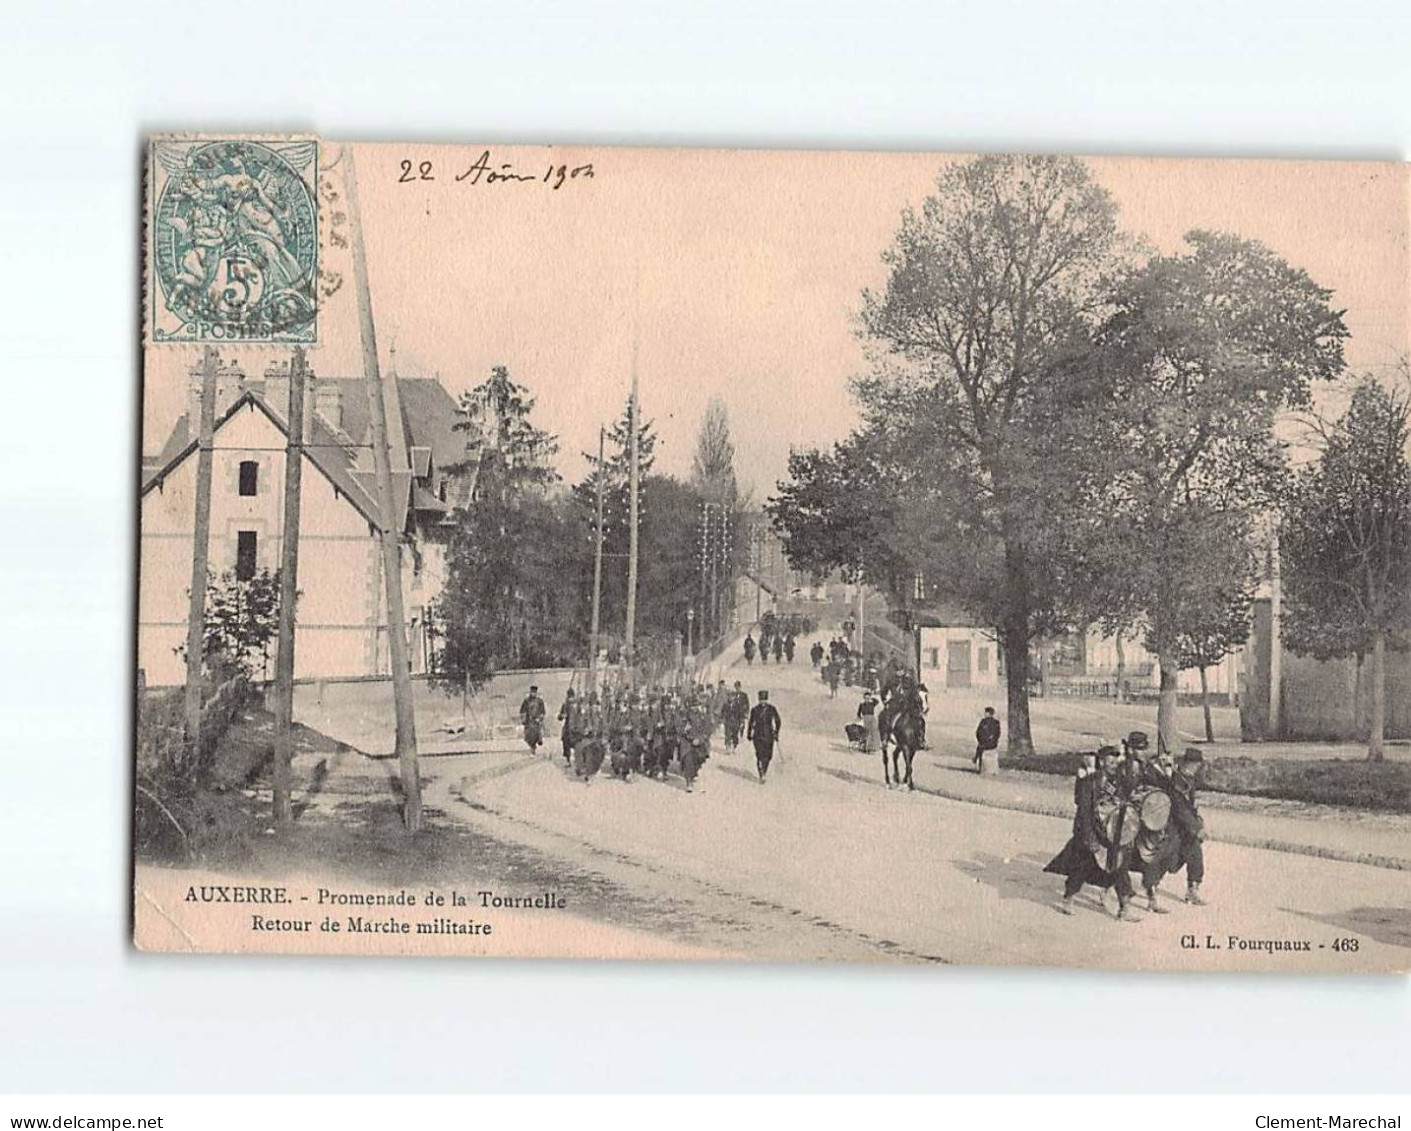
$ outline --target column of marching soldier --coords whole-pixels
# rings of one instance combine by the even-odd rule
[[[635,773],[666,781],[673,766],[685,782],[686,792],[698,791],[698,772],[710,756],[712,737],[717,727],[722,727],[726,753],[736,751],[743,735],[754,747],[759,782],[765,782],[782,726],[779,714],[763,689],[753,707],[738,681],[728,690],[724,679],[713,685],[692,683],[677,687],[611,688],[580,694],[570,687],[557,714],[563,759],[586,785],[606,766],[612,776],[627,782]],[[519,708],[525,743],[533,754],[543,744],[547,707],[534,685]]]
[[[1130,873],[1139,873],[1150,913],[1165,914],[1157,899],[1162,878],[1186,870],[1186,904],[1203,905],[1205,828],[1196,800],[1204,759],[1200,750],[1188,747],[1177,761],[1164,749],[1151,758],[1147,733],[1133,730],[1123,741],[1084,755],[1074,785],[1075,816],[1070,840],[1044,870],[1066,877],[1060,910],[1071,915],[1075,898],[1084,886],[1116,890],[1119,919],[1128,920],[1134,889]],[[693,683],[679,687],[619,688],[579,695],[570,687],[558,713],[564,761],[586,785],[606,764],[612,776],[627,782],[636,773],[666,781],[673,764],[684,780],[687,793],[697,790],[698,773],[709,756],[715,727],[723,727],[726,752],[737,750],[742,736],[754,746],[759,782],[765,783],[781,729],[780,714],[762,689],[753,708],[738,680],[731,691],[722,679],[714,686]],[[525,742],[532,754],[543,744],[547,706],[534,685],[519,708]],[[998,735],[989,709],[976,734],[982,748]]]

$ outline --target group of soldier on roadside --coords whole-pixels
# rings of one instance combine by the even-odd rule
[[[1110,744],[1084,755],[1074,783],[1075,812],[1072,837],[1044,871],[1066,876],[1060,911],[1072,915],[1074,899],[1085,884],[1116,891],[1119,919],[1131,920],[1130,905],[1135,893],[1131,873],[1139,873],[1149,912],[1163,914],[1169,910],[1158,903],[1158,888],[1164,876],[1186,869],[1186,904],[1204,905],[1200,890],[1204,877],[1203,843],[1205,832],[1196,797],[1204,761],[1201,750],[1188,748],[1175,760],[1166,750],[1151,755],[1147,733],[1134,730],[1120,745]]]
[[[839,685],[858,686],[888,699],[891,686],[898,680],[904,667],[894,657],[884,662],[880,651],[867,654],[852,647],[845,637],[839,636],[831,640],[826,650],[817,642],[811,651],[814,667],[819,669],[820,677],[829,688],[830,698],[836,698]]]
[[[697,791],[699,771],[710,757],[712,738],[717,726],[723,727],[725,752],[737,750],[743,731],[754,746],[760,782],[764,782],[780,731],[778,710],[768,702],[768,691],[760,691],[754,708],[738,680],[730,690],[723,679],[714,686],[693,683],[677,687],[611,688],[581,694],[570,688],[557,714],[564,761],[586,785],[606,765],[611,776],[627,782],[635,773],[666,781],[673,766],[684,780],[687,793]],[[533,754],[542,743],[547,708],[534,685],[519,708],[525,742]]]
[[[793,662],[796,645],[795,636],[790,632],[770,635],[762,631],[757,645],[752,632],[747,633],[743,643],[743,652],[747,664],[751,666],[757,653],[762,664],[767,662],[772,650],[772,654],[776,663]]]

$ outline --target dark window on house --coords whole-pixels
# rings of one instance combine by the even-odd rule
[[[243,530],[237,532],[236,576],[238,580],[247,581],[253,578],[256,572],[257,558],[257,532]]]
[[[257,495],[258,471],[258,465],[256,461],[247,460],[240,463],[239,468],[239,496],[253,496]]]

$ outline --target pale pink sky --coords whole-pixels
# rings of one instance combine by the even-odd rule
[[[579,453],[595,446],[598,424],[610,420],[626,400],[635,327],[644,412],[657,422],[659,470],[687,473],[696,429],[707,399],[718,392],[729,409],[741,478],[763,499],[784,471],[789,447],[825,444],[843,436],[856,420],[846,381],[865,364],[853,330],[862,288],[884,280],[880,255],[889,245],[904,207],[921,203],[946,155],[694,150],[492,148],[492,162],[539,175],[548,165],[593,163],[595,177],[563,185],[456,183],[484,146],[354,145],[366,232],[372,299],[384,367],[395,342],[397,370],[404,376],[437,376],[455,394],[502,364],[539,399],[535,420],[561,437],[560,470],[572,481],[584,472]],[[1370,163],[1095,158],[1090,165],[1118,202],[1122,227],[1163,250],[1176,250],[1184,230],[1208,226],[1261,240],[1333,291],[1353,334],[1346,351],[1350,366],[1384,372],[1409,348],[1407,166]],[[324,262],[347,282],[320,313],[320,345],[309,354],[316,372],[329,377],[361,374],[348,253],[333,249]],[[185,375],[199,348],[149,347],[143,449],[158,448],[182,406]],[[431,162],[434,181],[398,184],[403,159]],[[230,349],[254,370],[261,351]],[[325,165],[338,157],[338,146],[324,143]]]

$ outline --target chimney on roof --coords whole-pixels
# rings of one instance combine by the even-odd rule
[[[222,413],[248,388],[248,378],[238,362],[221,360],[218,365],[216,383],[216,416]],[[202,362],[198,361],[193,363],[189,371],[186,401],[186,413],[188,424],[188,435],[194,438],[199,426],[201,393],[203,377]]]
[[[290,363],[288,359],[275,359],[265,368],[263,395],[268,406],[287,421],[290,389]]]
[[[325,382],[314,384],[313,395],[314,410],[329,424],[338,429],[342,429],[342,390],[336,382]]]
[[[290,359],[272,361],[264,373],[264,396],[267,404],[285,421],[289,421],[290,381]],[[315,400],[321,390],[314,369],[306,363],[305,378],[304,418],[302,422],[302,437],[306,442],[309,437],[309,422],[315,406]]]

